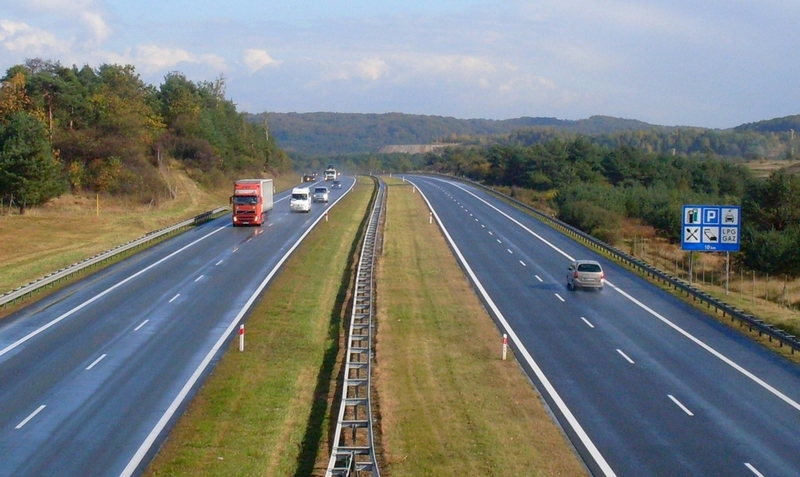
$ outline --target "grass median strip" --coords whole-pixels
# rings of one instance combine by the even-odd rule
[[[435,224],[429,224],[428,211],[419,194],[413,194],[410,185],[388,178],[389,192],[384,243],[377,276],[378,322],[374,384],[380,405],[382,475],[411,476],[512,475],[516,476],[585,475],[586,470],[558,426],[553,421],[537,393],[514,360],[501,361],[501,335],[475,294]]]
[[[356,247],[354,240],[363,224],[373,187],[372,180],[360,179],[354,191],[342,200],[306,239],[271,285],[248,318],[246,352],[238,352],[235,340],[175,427],[145,475],[266,476],[324,475],[328,452],[327,443],[331,396],[335,390],[340,358],[341,332]]]

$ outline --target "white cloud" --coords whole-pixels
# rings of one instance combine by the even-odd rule
[[[83,11],[80,16],[83,22],[88,25],[92,34],[94,41],[99,44],[103,42],[112,34],[112,30],[106,23],[100,14],[87,11]]]
[[[192,63],[196,63],[199,61],[186,50],[179,48],[164,48],[154,45],[139,45],[136,49],[135,62],[140,66],[147,71],[160,70],[168,68],[183,62]]]
[[[52,33],[42,30],[33,28],[24,23],[14,22],[6,20],[0,20],[0,44],[8,50],[11,51],[24,54],[39,54],[46,50],[53,50],[57,52],[63,52],[66,48],[65,42],[58,40]]]
[[[252,73],[266,66],[273,65],[278,66],[280,62],[272,58],[267,51],[258,49],[245,49],[243,55],[243,60],[245,64]]]
[[[365,59],[358,63],[357,68],[359,76],[369,79],[376,80],[385,75],[389,69],[386,62],[378,58],[373,58],[371,59]]]

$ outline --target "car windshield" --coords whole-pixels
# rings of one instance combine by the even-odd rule
[[[587,263],[583,263],[585,264],[579,264],[578,267],[578,271],[583,272],[596,272],[598,273],[602,271],[601,267],[597,264]]]
[[[327,192],[326,189],[322,188],[317,188],[316,190],[315,188],[315,193],[323,193]]]
[[[307,200],[308,198],[307,194],[303,194],[296,193],[292,194],[292,199],[295,200]]]

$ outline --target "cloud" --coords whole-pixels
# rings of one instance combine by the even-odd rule
[[[83,23],[88,25],[94,40],[98,44],[103,42],[112,34],[112,30],[106,23],[100,14],[87,11],[83,11],[80,16]]]
[[[373,58],[371,59],[365,59],[358,63],[357,68],[360,77],[368,79],[376,80],[385,75],[389,69],[386,62],[378,58]]]
[[[0,20],[0,44],[8,50],[14,52],[28,54],[38,54],[46,50],[54,50],[58,52],[63,52],[66,48],[65,42],[59,40],[52,33],[42,30],[33,28],[24,23]]]
[[[166,48],[155,45],[139,45],[133,50],[127,49],[121,54],[110,52],[97,53],[105,61],[117,64],[131,64],[148,74],[163,72],[173,69],[180,64],[186,64],[207,65],[218,71],[227,70],[227,65],[225,59],[217,55],[211,54],[198,55],[181,48]]]
[[[252,73],[266,66],[274,65],[276,66],[280,64],[280,62],[272,58],[265,50],[253,49],[245,49],[243,55],[243,60],[245,64]]]

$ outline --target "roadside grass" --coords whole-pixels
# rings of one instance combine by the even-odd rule
[[[329,451],[328,440],[333,399],[339,377],[349,289],[357,256],[356,238],[363,229],[373,187],[372,180],[360,178],[354,190],[332,209],[327,222],[323,221],[312,231],[276,277],[247,319],[245,352],[238,352],[238,338],[234,337],[229,348],[179,420],[162,448],[146,472],[146,476],[288,476],[325,475]]]
[[[376,336],[376,363],[373,380],[379,404],[382,457],[381,474],[392,476],[421,476],[506,475],[513,476],[586,475],[587,471],[511,353],[508,362],[501,359],[501,334],[477,297],[436,225],[429,224],[428,209],[419,194],[413,194],[410,185],[388,178],[388,203],[383,250],[377,275],[378,326]]]
[[[27,209],[24,215],[9,213],[0,214],[0,294],[6,292],[52,272],[142,236],[150,232],[176,223],[208,210],[228,204],[229,189],[208,192],[200,188],[178,170],[172,173],[178,192],[176,198],[160,206],[132,203],[122,199],[101,196],[98,216],[95,198],[68,194],[54,200],[42,207]],[[276,178],[276,190],[283,190],[300,181],[295,173]]]

